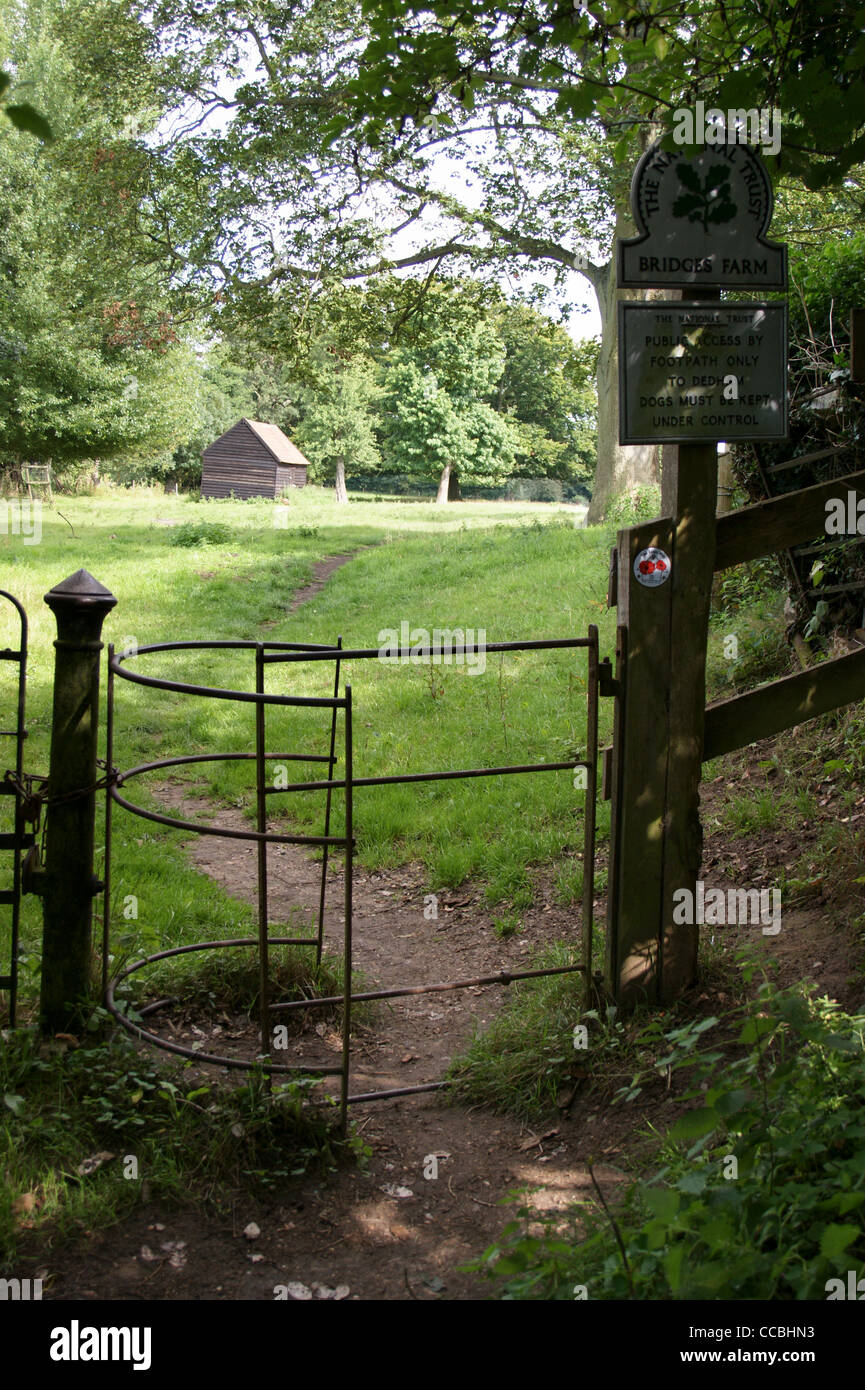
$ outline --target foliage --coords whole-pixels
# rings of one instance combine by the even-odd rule
[[[767,484],[772,492],[802,489],[854,469],[865,437],[865,395],[861,386],[850,381],[850,311],[863,303],[865,240],[860,228],[863,170],[854,170],[841,191],[818,198],[802,194],[794,201],[801,232],[790,248],[789,439],[779,445],[738,445],[734,450],[735,473],[749,500],[763,500]],[[795,606],[794,626],[819,649],[835,629],[861,626],[861,605],[859,592],[865,573],[862,546],[832,543],[821,526],[813,538],[824,546],[792,557],[787,569],[791,604]],[[783,470],[776,480],[769,471],[772,465],[803,456],[805,464]],[[813,601],[820,586],[830,591],[826,600]],[[837,495],[846,501],[847,488],[840,487]],[[835,456],[825,456],[827,448],[839,451]],[[790,223],[790,209],[785,207],[786,221]]]
[[[191,548],[201,545],[222,545],[229,541],[233,535],[231,529],[227,524],[216,522],[199,521],[185,523],[172,532],[171,539],[171,544],[178,547]]]
[[[764,106],[781,108],[785,123],[785,163],[817,184],[840,176],[865,156],[865,44],[849,42],[862,26],[858,0],[831,5],[819,0],[793,7],[776,0],[766,6],[750,0],[732,9],[719,3],[706,4],[697,15],[686,3],[637,11],[625,0],[616,0],[602,11],[580,5],[563,8],[552,0],[538,0],[527,8],[520,0],[475,5],[468,13],[454,0],[364,0],[371,32],[362,70],[352,85],[355,115],[366,119],[368,139],[383,139],[387,130],[400,122],[457,121],[459,112],[474,113],[496,95],[502,121],[509,102],[515,109],[537,101],[550,116],[612,124],[621,118],[623,101],[630,102],[633,120],[662,121],[676,107],[701,97],[719,109]]]
[[[100,53],[129,17],[129,6],[91,5],[104,22],[102,30],[77,28],[84,5],[29,2],[8,6],[6,39],[19,83],[31,87],[53,130],[52,142],[37,144],[28,133],[5,130],[0,141],[0,198],[5,209],[0,241],[0,466],[36,458],[53,464],[58,473],[81,459],[167,449],[190,424],[189,392],[184,383],[194,368],[170,307],[166,259],[140,231],[154,183],[145,148],[130,133],[156,123],[149,94],[141,88],[142,60],[118,67],[109,91],[95,92],[91,78]]]
[[[315,384],[303,389],[300,399],[303,418],[296,432],[296,441],[313,466],[312,477],[315,481],[333,481],[339,460],[347,473],[375,470],[381,461],[374,430],[374,409],[380,393],[372,363],[359,357],[347,362],[325,353]]]
[[[833,1003],[803,986],[781,991],[768,982],[759,988],[756,1000],[731,1015],[740,1018],[735,1050],[704,1046],[705,1033],[717,1027],[718,1019],[708,1018],[667,1031],[651,1070],[656,1076],[681,1075],[690,1083],[681,1100],[690,1104],[660,1143],[661,1166],[652,1178],[635,1182],[604,1211],[595,1205],[570,1208],[567,1232],[547,1217],[542,1238],[527,1235],[526,1222],[540,1217],[525,1206],[472,1268],[503,1282],[499,1296],[511,1299],[573,1299],[576,1285],[585,1285],[589,1299],[825,1299],[828,1281],[862,1269],[865,1258],[865,1016],[848,1017]],[[639,1072],[622,1093],[623,1102],[634,1101],[650,1078]]]
[[[659,516],[661,512],[661,494],[659,485],[641,484],[631,488],[612,499],[607,509],[605,520],[607,524],[622,528],[634,526]]]
[[[51,124],[28,102],[9,102],[5,100],[0,105],[0,111],[19,131],[26,131],[45,141],[49,141],[52,137]],[[12,85],[13,80],[10,74],[0,69],[0,97],[3,97]]]
[[[302,1076],[269,1089],[262,1074],[253,1072],[246,1083],[236,1088],[190,1082],[183,1068],[141,1056],[133,1040],[115,1030],[103,1036],[108,1017],[100,1009],[91,1019],[91,1033],[76,1046],[40,1041],[37,1030],[21,1028],[6,1036],[0,1054],[0,1147],[6,1180],[0,1196],[0,1265],[5,1268],[14,1260],[23,1222],[14,1202],[26,1194],[33,1205],[24,1228],[47,1224],[66,1235],[77,1225],[98,1226],[113,1220],[140,1199],[141,1184],[124,1171],[125,1154],[133,1154],[154,1195],[176,1203],[190,1203],[197,1187],[201,1205],[217,1203],[233,1186],[269,1187],[312,1169],[327,1170],[346,1157],[362,1158],[367,1151],[357,1138],[340,1139],[325,1106],[311,1104],[312,1079]],[[86,1162],[94,1154],[103,1160],[91,1169]]]
[[[509,473],[514,463],[515,435],[506,417],[495,412],[489,400],[504,369],[505,350],[494,325],[483,312],[456,322],[445,291],[439,291],[439,300],[449,313],[436,314],[425,331],[417,334],[410,345],[397,350],[385,380],[386,438],[390,457],[400,470],[410,475],[438,477],[452,472],[475,481],[498,482]]]
[[[517,435],[514,475],[585,480],[592,478],[596,459],[596,430],[597,394],[593,378],[597,363],[597,344],[590,340],[575,343],[564,327],[530,306],[516,302],[503,307],[496,315],[497,328],[506,350],[504,366],[492,399],[497,410],[509,412]]]

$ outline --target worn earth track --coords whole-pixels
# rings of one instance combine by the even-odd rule
[[[536,1133],[509,1118],[449,1106],[435,1093],[355,1107],[351,1117],[373,1150],[367,1168],[298,1181],[268,1203],[239,1199],[230,1220],[209,1219],[148,1201],[145,1183],[141,1211],[106,1232],[91,1234],[86,1249],[57,1251],[48,1297],[59,1299],[273,1299],[276,1287],[290,1285],[301,1298],[316,1284],[361,1299],[486,1298],[489,1286],[458,1269],[495,1239],[510,1213],[500,1202],[511,1189],[530,1187],[538,1210],[562,1207],[591,1184],[582,1156],[589,1152],[596,1159],[595,1176],[609,1189],[622,1179],[614,1161],[621,1142],[596,1112],[578,1106]],[[440,896],[437,921],[424,915],[426,885],[419,865],[384,873],[354,873],[354,963],[373,987],[435,982],[523,967],[539,945],[578,934],[578,916],[542,901],[525,913],[519,935],[501,940],[475,886]],[[373,1020],[356,1028],[352,1059],[352,1092],[441,1079],[449,1062],[502,1005],[503,988],[487,987],[401,999],[379,1006]],[[274,846],[269,849],[269,918],[275,924],[317,910],[320,867],[297,846]],[[187,848],[193,862],[236,897],[256,901],[256,850],[250,843],[191,837]],[[155,1017],[167,1035],[190,1041],[210,1033],[205,1045],[215,1052],[255,1050],[254,1033],[226,1042],[226,1026],[181,1014]],[[237,827],[246,824],[238,810],[214,808],[187,784],[172,782],[160,788],[161,800],[186,818]],[[326,944],[338,952],[342,943],[342,866],[337,862],[329,872]],[[332,573],[352,557],[338,554],[315,565],[312,583],[296,595],[291,611],[320,591]],[[321,1026],[311,1044],[338,1061],[338,1038]],[[242,1235],[251,1220],[262,1230],[253,1244]],[[182,1256],[158,1255],[162,1246],[182,1243]],[[306,1038],[297,1045],[305,1061],[310,1047]]]
[[[239,1197],[228,1217],[207,1217],[149,1201],[144,1179],[141,1206],[131,1217],[80,1245],[51,1252],[47,1298],[105,1300],[273,1300],[276,1289],[301,1298],[336,1296],[370,1300],[483,1299],[490,1287],[459,1268],[495,1239],[511,1213],[501,1200],[515,1188],[531,1189],[530,1205],[539,1211],[560,1209],[591,1190],[587,1161],[609,1196],[623,1180],[623,1161],[639,1152],[648,1121],[661,1130],[675,1118],[675,1100],[660,1087],[638,1107],[602,1107],[585,1082],[569,1108],[535,1134],[510,1118],[446,1105],[438,1093],[357,1106],[351,1115],[373,1152],[365,1172],[346,1168],[325,1179],[307,1178],[286,1186],[266,1203]],[[540,945],[578,933],[577,914],[553,904],[546,877],[538,874],[535,906],[524,912],[518,936],[498,938],[478,886],[440,896],[437,921],[424,916],[425,879],[419,865],[393,871],[355,875],[354,961],[371,984],[386,986],[453,979],[522,966]],[[504,989],[480,988],[392,1001],[354,1032],[352,1091],[440,1079],[449,1061],[503,1003]],[[848,1007],[862,1001],[861,948],[851,925],[856,913],[817,901],[811,907],[785,915],[783,935],[761,943],[777,958],[782,983],[811,975]],[[774,832],[739,841],[716,831],[706,836],[706,883],[729,883],[722,872],[735,862],[744,883],[777,882],[778,866],[792,860],[818,828],[816,821],[793,836]],[[270,848],[270,918],[275,924],[317,909],[320,867],[293,845]],[[195,864],[240,899],[256,901],[256,859],[253,845],[194,836],[187,849]],[[235,827],[244,823],[238,810],[213,808],[189,783],[164,785],[161,797],[189,817]],[[213,1051],[226,1051],[231,1025],[196,1020],[183,1010],[158,1024],[173,1036],[204,1037]],[[330,870],[325,941],[337,951],[342,946],[341,864]],[[732,1001],[716,987],[692,990],[695,1011],[719,1013]],[[305,1059],[310,1044],[337,1058],[338,1039],[323,1027],[296,1043]],[[305,594],[311,597],[345,557],[330,557]],[[709,824],[723,778],[703,790]],[[252,1220],[261,1228],[254,1242],[242,1234]],[[254,1038],[241,1036],[230,1045],[254,1049]],[[425,1177],[430,1156],[437,1159],[438,1177]],[[753,778],[764,780],[756,748]]]
[[[51,1298],[272,1299],[278,1285],[341,1287],[361,1299],[485,1298],[488,1288],[458,1268],[496,1238],[509,1213],[498,1203],[512,1189],[530,1185],[537,1209],[558,1209],[591,1185],[584,1156],[595,1157],[595,1176],[610,1190],[623,1176],[614,1164],[634,1117],[622,1115],[614,1129],[597,1112],[578,1105],[536,1133],[505,1117],[447,1106],[436,1093],[354,1107],[351,1116],[374,1151],[365,1172],[345,1169],[327,1178],[301,1180],[267,1205],[243,1198],[227,1222],[149,1204],[117,1227],[91,1237],[86,1253],[60,1252]],[[355,874],[354,936],[357,966],[375,986],[433,982],[520,967],[540,944],[576,930],[573,915],[540,904],[526,912],[520,936],[499,940],[477,890],[440,896],[438,922],[424,918],[425,886],[419,869],[412,866],[391,873]],[[394,1000],[354,1032],[352,1092],[440,1079],[449,1061],[501,1005],[504,990],[492,987]],[[270,849],[270,921],[277,923],[317,906],[320,867],[292,845]],[[203,837],[188,843],[194,863],[237,897],[255,901],[256,853],[252,845]],[[243,823],[239,811],[216,809],[176,785],[163,787],[161,800],[187,817],[235,827]],[[197,1038],[217,1053],[228,1050],[224,1026],[181,1013],[158,1027],[188,1044]],[[326,943],[338,951],[342,941],[342,868],[329,873]],[[184,1264],[178,1269],[166,1255],[156,1267],[140,1251],[183,1241]],[[325,1029],[312,1041],[338,1061],[338,1037]],[[255,1051],[255,1035],[250,1029],[234,1047]],[[262,1234],[253,1244],[241,1234],[251,1220]],[[438,1177],[424,1177],[430,1155],[437,1158]]]

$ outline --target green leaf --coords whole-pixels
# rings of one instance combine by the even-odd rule
[[[711,1132],[719,1126],[720,1118],[716,1109],[700,1108],[691,1111],[680,1117],[670,1132],[670,1139],[693,1139]]]
[[[681,1284],[681,1272],[685,1251],[685,1244],[680,1242],[666,1253],[663,1259],[663,1266],[672,1292],[676,1295]]]
[[[53,140],[53,135],[51,127],[47,120],[28,103],[8,104],[3,108],[7,116],[14,126],[22,131],[28,132],[47,142]]]
[[[556,108],[563,114],[569,115],[577,119],[585,119],[593,113],[595,102],[595,95],[587,83],[581,83],[562,92],[557,99]]]
[[[652,1187],[644,1189],[643,1194],[646,1203],[655,1216],[666,1222],[671,1222],[679,1210],[680,1198],[677,1192],[669,1188]]]
[[[824,1040],[826,1045],[836,1050],[853,1054],[862,1054],[862,1048],[861,1041],[857,1035],[838,1034],[832,1033],[826,1035]]]
[[[696,1195],[702,1192],[707,1185],[708,1177],[705,1168],[701,1167],[687,1174],[677,1181],[676,1186],[678,1191],[691,1195]]]
[[[716,1103],[716,1108],[719,1114],[726,1116],[735,1114],[746,1106],[750,1099],[749,1093],[742,1088],[732,1090],[721,1095]]]
[[[738,1041],[743,1044],[749,1044],[772,1032],[776,1025],[775,1020],[765,1017],[755,1016],[747,1021],[741,1030]]]
[[[840,1193],[833,1196],[829,1203],[824,1204],[833,1206],[839,1215],[843,1215],[861,1205],[865,1200],[865,1193],[861,1192],[850,1192],[846,1193]]]
[[[632,138],[630,133],[626,133],[616,144],[613,151],[614,161],[618,164],[629,162],[632,156]]]
[[[822,1235],[820,1243],[820,1250],[822,1255],[830,1258],[843,1253],[852,1242],[860,1233],[859,1225],[846,1224],[840,1225],[834,1223],[826,1227]]]
[[[20,1114],[25,1105],[24,1097],[20,1095],[12,1093],[5,1093],[3,1098],[5,1104],[12,1113],[16,1116]]]

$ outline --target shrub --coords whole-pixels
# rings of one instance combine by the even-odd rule
[[[764,983],[755,1001],[743,1007],[736,1057],[716,1048],[701,1052],[701,1039],[719,1020],[707,1018],[664,1034],[668,1047],[653,1065],[659,1075],[689,1067],[692,1083],[684,1098],[697,1103],[683,1114],[661,1143],[662,1166],[651,1179],[636,1181],[608,1212],[599,1206],[571,1208],[565,1236],[552,1217],[540,1218],[526,1207],[472,1268],[504,1282],[501,1296],[507,1299],[573,1299],[576,1286],[584,1286],[590,1299],[826,1299],[828,1282],[865,1266],[865,1016],[848,1017],[829,999],[815,999],[804,984],[785,991]],[[619,1097],[628,1103],[640,1093],[646,1076],[637,1075]],[[546,1233],[539,1239],[527,1233],[527,1222],[542,1222]]]
[[[606,511],[605,522],[622,528],[636,525],[659,516],[661,512],[661,491],[658,485],[639,484],[612,498]]]
[[[171,544],[175,546],[190,548],[200,545],[216,545],[223,544],[229,541],[231,536],[231,528],[225,523],[199,521],[185,523],[172,534]]]

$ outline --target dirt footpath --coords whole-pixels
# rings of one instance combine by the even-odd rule
[[[60,1255],[50,1296],[55,1298],[250,1299],[335,1296],[367,1299],[488,1298],[488,1287],[458,1268],[496,1238],[509,1214],[499,1203],[511,1189],[530,1185],[536,1209],[561,1208],[591,1184],[584,1159],[594,1158],[596,1176],[607,1190],[623,1179],[615,1158],[637,1118],[625,1112],[611,1120],[578,1105],[536,1133],[509,1119],[446,1105],[436,1093],[353,1106],[351,1116],[373,1152],[366,1172],[346,1169],[328,1177],[303,1179],[269,1204],[244,1199],[225,1221],[148,1206],[129,1220],[90,1239],[87,1251]],[[408,867],[390,873],[354,874],[354,962],[372,987],[430,983],[525,967],[538,946],[578,930],[572,912],[541,905],[524,913],[524,931],[508,940],[498,938],[475,890],[439,895],[437,921],[424,916],[426,889],[419,869]],[[454,992],[410,997],[380,1004],[372,1021],[357,1028],[352,1054],[352,1093],[439,1080],[450,1060],[504,1003],[503,987],[474,987]],[[270,848],[269,915],[272,922],[297,921],[298,910],[317,911],[320,867],[295,846]],[[258,877],[255,844],[202,837],[187,842],[192,861],[234,895],[254,902]],[[238,827],[244,824],[238,810],[217,810],[176,785],[160,789],[160,799],[185,818]],[[325,941],[337,953],[342,946],[342,869],[329,872]],[[320,1024],[318,1043],[338,1061],[338,1037]],[[188,1040],[190,1032],[156,1014],[151,1026]],[[228,1050],[223,1029],[205,1044],[219,1053]],[[251,1221],[261,1230],[253,1241],[242,1234]]]

